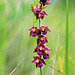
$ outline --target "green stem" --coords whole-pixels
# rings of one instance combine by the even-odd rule
[[[66,45],[65,54],[65,75],[68,75],[68,30],[69,32],[68,27],[68,0],[66,0],[66,43],[65,47]]]
[[[39,20],[39,29],[40,27],[40,18]]]
[[[40,68],[40,75],[42,75],[42,68]]]

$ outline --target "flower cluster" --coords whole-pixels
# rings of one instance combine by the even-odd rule
[[[44,60],[45,59],[49,58],[49,52],[52,50],[50,49],[46,47],[45,48],[45,43],[49,42],[48,41],[46,36],[45,36],[49,30],[50,33],[49,27],[48,29],[48,26],[44,26],[42,25],[38,28],[34,26],[33,27],[29,29],[30,33],[30,36],[34,37],[38,36],[37,41],[37,45],[34,51],[36,53],[37,53],[38,56],[35,56],[33,60],[32,59],[32,63],[36,63],[36,67],[40,67],[40,68],[44,65],[42,64],[46,64]],[[50,4],[49,1],[51,0],[39,0],[39,1],[41,5],[39,6],[37,3],[34,7],[32,4],[31,9],[31,10],[34,14],[37,20],[38,18],[39,20],[44,18],[45,15],[47,15],[45,11],[42,11],[43,7],[46,5]],[[39,22],[39,24],[40,24],[40,23]]]
[[[41,6],[40,7],[37,3],[34,7],[32,4],[31,9],[32,11],[35,15],[37,20],[38,19],[43,19],[45,14],[46,15],[47,15],[45,11],[42,11]]]
[[[46,5],[50,4],[49,1],[51,0],[39,0],[40,5],[41,3],[40,7],[37,3],[34,7],[34,5],[31,5],[31,10],[34,14],[36,17],[36,19],[43,19],[45,15],[47,15],[45,11],[42,11],[43,7]]]
[[[49,53],[51,51],[51,49],[47,48],[45,46],[44,44],[49,41],[47,40],[47,37],[44,36],[47,34],[47,31],[49,31],[50,32],[49,28],[47,26],[44,26],[42,25],[40,26],[39,30],[37,27],[34,27],[34,26],[31,29],[28,30],[30,31],[30,36],[35,37],[38,36],[38,38],[37,38],[37,45],[35,49],[34,52],[36,52],[39,55],[34,57],[33,61],[31,62],[36,63],[36,67],[42,67],[43,66],[43,64],[46,64],[45,61],[43,59],[46,59],[49,58]],[[44,58],[42,59],[42,58]]]
[[[36,29],[38,28],[33,26],[30,30],[29,28],[30,34],[30,36],[34,37],[38,36],[42,34],[42,35],[46,35],[48,30],[50,32],[49,28],[46,26],[41,25],[39,29]],[[40,36],[38,39],[42,38],[40,37],[45,38],[44,36]]]

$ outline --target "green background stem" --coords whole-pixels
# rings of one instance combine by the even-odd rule
[[[33,27],[35,24],[35,16],[33,12]],[[35,7],[35,0],[33,0],[33,4]]]
[[[65,47],[66,45],[65,49],[66,47],[65,52],[65,75],[68,75],[68,0],[66,0],[66,43]]]

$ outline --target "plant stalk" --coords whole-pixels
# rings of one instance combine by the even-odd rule
[[[42,68],[40,68],[40,75],[42,75]]]

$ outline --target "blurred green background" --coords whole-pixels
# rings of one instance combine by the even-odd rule
[[[31,8],[31,4],[33,4],[33,0],[0,0],[0,75],[9,75],[11,71],[15,68],[20,61],[24,58],[24,60],[13,74],[14,75],[39,75],[39,68],[36,69],[35,64],[32,64],[31,62],[35,54],[33,54],[33,50],[34,50],[36,45],[36,41],[37,37],[35,38],[29,37],[29,30],[33,25],[33,14],[30,9]],[[52,49],[53,50],[49,53],[50,55],[50,57],[47,61],[46,59],[46,63],[52,66],[54,66],[53,65],[55,58],[55,54],[56,50],[57,42],[59,31],[60,29],[60,37],[59,41],[57,57],[56,62],[56,69],[60,70],[60,66],[58,57],[61,56],[63,68],[64,71],[65,69],[64,62],[65,44],[66,20],[66,0],[51,0],[50,2],[51,4],[45,9],[43,9],[47,12],[48,16],[44,16],[46,17],[42,20],[41,19],[41,24],[48,26],[49,26],[50,30],[52,31],[46,35],[48,38],[48,43],[46,45],[47,47]],[[75,10],[74,5],[75,1],[71,0],[73,1],[69,1],[69,20],[69,62],[69,75],[75,75],[75,50],[75,33],[74,29],[75,31],[74,23],[75,25]],[[43,69],[43,75],[51,75],[53,69],[47,66],[44,66]],[[61,75],[61,74],[55,71],[55,75]],[[37,23],[36,22],[35,26],[38,26],[38,20]],[[36,4],[37,2],[37,0],[36,0]],[[61,29],[60,27],[61,24]]]

